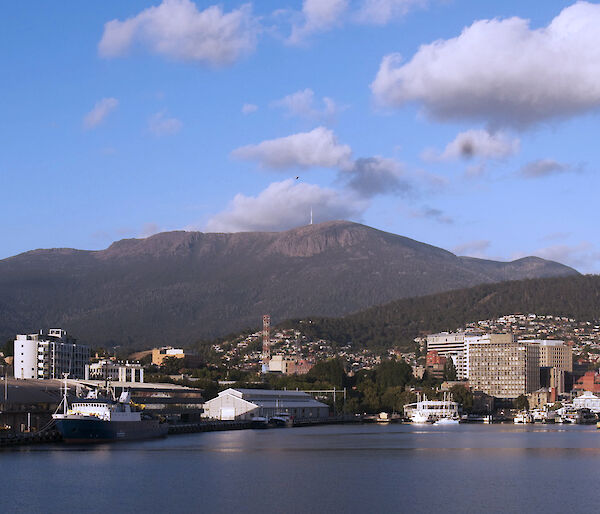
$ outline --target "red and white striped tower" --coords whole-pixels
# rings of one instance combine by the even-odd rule
[[[269,372],[269,362],[271,357],[270,342],[270,315],[266,313],[263,317],[263,333],[262,362],[262,372]]]

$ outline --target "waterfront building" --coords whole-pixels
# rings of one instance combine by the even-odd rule
[[[108,359],[104,359],[97,362],[85,365],[85,380],[107,380],[121,382],[136,382],[136,375],[140,383],[144,383],[144,370],[140,363],[128,362],[116,362]]]
[[[524,344],[515,340],[514,336],[510,334],[487,334],[480,336],[466,337],[465,342],[467,349],[469,382],[473,390],[481,391],[497,398],[515,398],[523,394],[535,391],[540,388],[539,355],[539,346]]]
[[[251,420],[255,418],[268,418],[281,413],[285,413],[297,419],[323,419],[329,417],[329,407],[302,391],[290,391],[255,389],[236,389],[230,388],[219,393],[217,397],[204,403],[204,417],[222,420]]]
[[[556,402],[556,396],[555,392],[551,389],[545,387],[537,390],[528,395],[529,410],[538,409],[543,409],[547,404]]]
[[[582,394],[574,398],[572,402],[575,409],[579,409],[586,408],[590,410],[595,413],[600,413],[600,397],[596,395],[589,391],[584,391]]]
[[[90,360],[90,350],[88,346],[76,343],[74,339],[68,336],[66,331],[61,329],[50,329],[46,333],[42,330],[37,334],[19,334],[14,341],[14,376],[18,379],[60,379],[64,373],[69,373],[70,378],[84,378],[85,372],[85,366]]]

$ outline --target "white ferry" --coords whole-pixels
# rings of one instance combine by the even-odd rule
[[[459,404],[451,400],[449,396],[444,395],[444,400],[428,400],[424,396],[424,400],[405,405],[404,410],[405,417],[409,418],[412,423],[434,423],[443,420],[440,424],[453,424],[459,422]]]

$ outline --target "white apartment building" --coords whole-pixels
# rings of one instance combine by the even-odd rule
[[[144,382],[144,370],[139,362],[114,362],[110,360],[104,359],[97,362],[85,365],[85,380],[109,380],[115,382],[136,382],[136,374],[139,379],[140,384]]]
[[[59,329],[49,329],[46,334],[42,331],[38,334],[19,334],[14,341],[14,376],[18,379],[51,379],[62,378],[63,373],[69,373],[69,377],[83,379],[85,374],[85,365],[89,363],[90,357],[90,350],[88,346],[75,343],[73,339],[69,338],[66,331]]]
[[[457,373],[457,380],[468,379],[468,370],[466,363],[465,332],[449,333],[451,332],[444,332],[440,333],[427,335],[427,352],[436,351],[441,356],[452,359]]]

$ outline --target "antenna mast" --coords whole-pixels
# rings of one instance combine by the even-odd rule
[[[313,209],[311,205],[310,212],[310,225],[314,224],[313,223]]]

